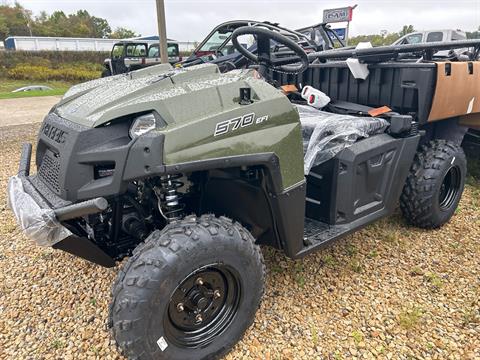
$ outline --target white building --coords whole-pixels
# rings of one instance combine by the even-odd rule
[[[109,52],[115,43],[119,41],[118,39],[85,38],[51,37],[12,36],[5,39],[5,48],[11,50],[17,50],[38,51],[42,50],[65,51],[102,51]]]

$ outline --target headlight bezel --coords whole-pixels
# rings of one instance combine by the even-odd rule
[[[129,129],[129,135],[131,139],[135,139],[149,132],[157,127],[157,116],[152,112],[148,112],[137,116],[133,119],[132,124]]]

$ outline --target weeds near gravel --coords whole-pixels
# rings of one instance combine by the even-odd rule
[[[334,359],[337,360],[342,360],[343,358],[340,352],[337,350],[334,355]]]
[[[275,274],[278,274],[282,273],[284,269],[281,266],[277,264],[273,264],[270,266],[270,270]]]
[[[410,271],[410,275],[415,276],[419,276],[424,274],[424,271],[418,266],[413,267]]]
[[[443,285],[443,282],[441,278],[437,274],[430,272],[427,273],[423,275],[426,281],[432,285],[435,290],[439,290]]]
[[[367,255],[368,258],[372,259],[377,257],[378,255],[378,251],[375,249],[374,249],[370,251]]]
[[[52,348],[56,349],[60,349],[64,347],[65,346],[63,342],[61,340],[57,339],[55,339],[52,343],[52,345],[51,343]]]
[[[296,262],[294,272],[295,270],[295,280],[299,287],[303,288],[305,284],[305,278],[303,274],[304,269],[303,264],[302,262]]]
[[[323,256],[322,260],[325,265],[330,266],[334,266],[338,263],[336,259],[332,255],[328,254],[324,256]]]
[[[97,302],[95,298],[91,298],[90,301],[89,301],[92,306],[96,306],[97,304]]]
[[[363,266],[361,262],[359,260],[355,259],[351,261],[350,261],[349,265],[352,271],[354,271],[356,273],[361,273],[363,270]]]
[[[348,245],[347,243],[346,249],[347,255],[351,257],[357,254],[358,251],[354,244],[349,243]]]
[[[390,244],[396,245],[397,244],[399,239],[398,234],[396,231],[387,231],[389,232],[384,232],[383,236],[385,241]]]
[[[317,329],[315,326],[311,325],[311,334],[312,342],[315,347],[318,346],[319,342],[318,330]]]
[[[363,341],[364,337],[363,333],[359,330],[354,330],[351,335],[357,345],[361,342]]]
[[[417,326],[420,322],[424,314],[424,313],[422,309],[418,307],[414,307],[414,308],[403,310],[399,315],[399,322],[400,326],[407,330],[409,330]]]

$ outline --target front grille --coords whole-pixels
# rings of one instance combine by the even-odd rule
[[[44,155],[38,172],[39,177],[54,191],[58,194],[60,190],[59,183],[60,166],[59,155],[56,154],[49,150],[47,150]]]

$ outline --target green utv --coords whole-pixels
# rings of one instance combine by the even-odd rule
[[[243,27],[235,30],[232,41],[237,50],[256,63],[256,69],[235,70],[222,74],[214,63],[173,70],[170,65],[161,65],[73,86],[46,117],[39,132],[35,158],[37,171],[30,176],[31,144],[24,144],[18,174],[9,180],[9,203],[25,233],[40,245],[54,247],[107,267],[128,256],[113,287],[109,324],[120,350],[131,359],[206,359],[222,357],[235,345],[252,322],[264,291],[265,267],[259,245],[267,245],[282,250],[290,259],[301,257],[394,211],[398,201],[409,222],[427,228],[439,227],[452,217],[465,185],[466,160],[458,141],[436,136],[420,143],[422,135],[429,135],[416,120],[420,118],[412,109],[405,114],[390,111],[374,117],[366,115],[373,108],[334,100],[322,111],[307,105],[299,93],[286,86],[281,90],[270,75],[273,71],[293,80],[297,74],[307,74],[311,81],[324,80],[320,66],[310,59],[323,53],[307,55],[295,41],[279,33],[257,27]],[[408,66],[408,90],[437,72],[438,64]],[[255,35],[259,46],[256,56],[239,44],[238,37],[246,34]],[[376,76],[398,69],[398,64],[383,64]],[[271,41],[285,51],[271,52]],[[475,75],[480,73],[479,63],[473,63]],[[396,82],[391,81],[391,89],[396,92]]]

